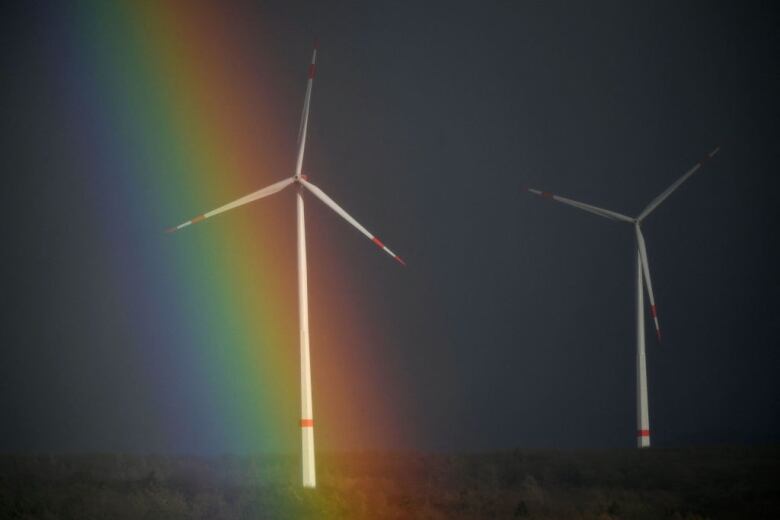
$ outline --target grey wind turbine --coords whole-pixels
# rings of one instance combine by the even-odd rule
[[[646,367],[643,280],[647,289],[650,305],[650,314],[654,322],[657,339],[660,343],[661,335],[657,310],[651,282],[650,271],[644,237],[641,230],[642,221],[650,214],[684,182],[703,167],[704,163],[716,155],[720,147],[713,150],[646,206],[637,217],[632,217],[556,195],[552,193],[531,188],[527,189],[530,193],[571,206],[584,211],[609,219],[633,225],[636,242],[636,276],[635,280],[636,304],[636,371],[637,397],[637,445],[641,448],[650,446],[650,432],[647,387],[647,374]]]

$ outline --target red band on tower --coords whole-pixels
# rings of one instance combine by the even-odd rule
[[[301,427],[303,428],[310,427],[310,428],[313,427],[313,419],[301,419],[300,422]]]
[[[646,429],[644,430],[638,430],[637,433],[637,437],[649,437],[650,435],[650,430]]]

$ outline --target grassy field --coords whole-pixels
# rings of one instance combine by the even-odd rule
[[[391,454],[323,455],[318,458],[318,489],[302,490],[298,482],[298,463],[295,457],[184,457],[123,455],[43,456],[0,455],[0,519],[258,519],[262,518],[457,519],[505,518],[572,519],[780,519],[780,446],[760,447],[710,447],[678,449],[557,451],[549,450],[528,450],[462,455]]]

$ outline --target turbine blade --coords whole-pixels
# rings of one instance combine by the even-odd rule
[[[376,245],[383,250],[401,264],[406,266],[406,263],[397,255],[393,252],[377,238],[352,217],[334,201],[319,188],[304,179],[300,179],[301,184],[335,212],[356,228]]]
[[[651,306],[650,309],[651,317],[653,318],[656,331],[657,338],[660,343],[661,339],[661,336],[659,323],[650,274],[649,264],[646,251],[646,247],[644,238],[638,223],[635,227],[637,242],[644,276],[644,280]]]
[[[721,148],[718,146],[704,157],[701,161],[696,164],[668,188],[654,199],[650,203],[641,213],[637,219],[641,221],[643,219],[648,215],[676,190],[677,188],[691,176],[702,168],[705,162],[714,157]]]
[[[308,77],[303,109],[299,126],[298,143],[298,152],[296,164],[295,177],[300,176],[302,168],[307,131],[310,106],[312,88],[316,70],[316,58],[318,47],[317,41],[315,40],[312,56],[308,71]]]
[[[199,215],[190,220],[176,226],[166,229],[166,232],[171,233],[193,224],[200,222],[206,219],[262,198],[276,193],[282,190],[294,182],[294,178],[288,178],[273,184],[267,187],[254,192],[247,195],[213,210]]]
[[[616,212],[587,204],[546,192],[531,188],[528,188],[527,191],[533,194],[559,202],[592,213],[596,215],[614,220],[633,223],[634,219]]]

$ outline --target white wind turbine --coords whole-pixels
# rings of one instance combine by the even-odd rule
[[[640,226],[644,219],[687,179],[702,168],[705,162],[715,156],[721,147],[717,147],[702,159],[668,188],[649,203],[647,207],[635,218],[552,194],[535,189],[527,189],[532,193],[609,219],[628,223],[634,226],[637,247],[636,262],[636,334],[637,350],[636,354],[637,408],[637,443],[639,448],[650,447],[650,433],[647,388],[645,344],[644,303],[642,279],[644,278],[650,302],[650,314],[654,321],[658,342],[661,338],[658,317],[653,293],[645,242]]]
[[[355,227],[375,244],[404,266],[404,261],[359,223],[319,188],[309,182],[306,176],[301,173],[305,147],[312,87],[316,66],[317,45],[315,44],[308,73],[308,79],[298,137],[298,152],[294,175],[215,209],[197,216],[192,219],[172,228],[168,228],[166,232],[173,232],[230,210],[276,193],[293,184],[297,184],[297,246],[299,303],[301,394],[302,466],[303,486],[311,488],[316,486],[311,377],[310,362],[306,251],[303,192],[304,188]]]

